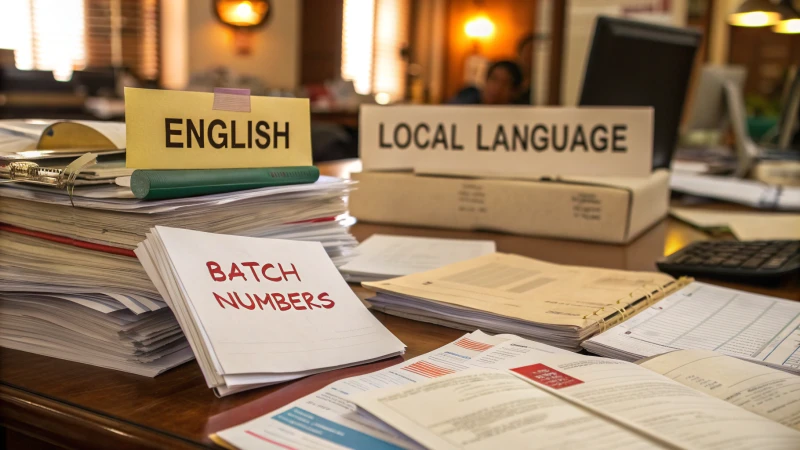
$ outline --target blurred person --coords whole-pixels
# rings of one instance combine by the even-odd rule
[[[494,62],[488,69],[486,81],[482,90],[472,86],[463,89],[448,103],[455,104],[487,104],[491,105],[514,104],[518,97],[523,80],[523,73],[519,66],[514,61],[506,60]]]
[[[517,60],[523,75],[523,80],[521,85],[516,103],[521,104],[533,104],[531,97],[531,93],[533,88],[533,81],[532,74],[533,70],[534,44],[535,38],[533,33],[528,33],[519,40],[517,46]]]

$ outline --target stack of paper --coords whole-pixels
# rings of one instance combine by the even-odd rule
[[[9,231],[12,227],[0,225],[0,322],[0,346],[128,372],[151,377],[192,359],[193,355],[173,315],[135,257],[79,247]]]
[[[580,448],[607,449],[777,449],[796,450],[800,441],[800,432],[783,424],[794,422],[800,410],[796,404],[797,399],[775,399],[780,394],[793,394],[791,388],[776,388],[778,383],[788,383],[780,374],[755,372],[756,376],[779,376],[766,383],[749,383],[753,390],[733,388],[730,397],[707,395],[703,386],[714,385],[717,391],[729,390],[729,380],[740,377],[736,366],[711,368],[699,366],[684,371],[688,379],[674,380],[648,368],[625,362],[576,354],[559,354],[542,358],[536,363],[507,370],[473,369],[441,376],[420,383],[370,391],[348,398],[357,405],[361,421],[375,427],[388,428],[417,446],[431,449]],[[782,410],[777,417],[764,411],[765,401]],[[684,363],[691,364],[691,358],[681,358]]]
[[[703,175],[676,172],[671,175],[670,182],[670,188],[675,191],[696,196],[721,200],[746,205],[755,208],[785,210],[800,210],[800,187],[771,185],[752,180],[746,180],[730,177]]]
[[[352,282],[377,281],[439,268],[454,263],[495,252],[495,241],[479,240],[444,239],[404,236],[393,236],[376,234],[371,236],[358,246],[352,259],[339,269],[346,280]]]
[[[193,359],[193,355],[176,321],[164,304],[153,304],[144,302],[132,308],[112,297],[100,294],[91,295],[67,294],[20,294],[0,293],[0,346],[152,377],[168,369]]]
[[[684,448],[796,448],[800,429],[800,407],[796,391],[796,376],[707,351],[677,351],[635,364],[571,353],[511,335],[488,336],[478,330],[436,350],[379,371],[340,380],[268,414],[210,435],[218,445],[246,450],[277,447],[326,449],[355,448],[529,448],[532,442],[551,448]],[[242,405],[250,411],[260,406]],[[217,430],[212,417],[209,428]],[[219,415],[223,423],[228,412]]]
[[[662,354],[679,349],[706,349],[800,375],[800,303],[701,283],[694,282],[643,311],[635,317],[585,342],[582,347],[595,354],[631,361]]]
[[[146,271],[175,314],[192,347],[209,386],[220,395],[293,379],[319,372],[403,354],[405,346],[375,319],[343,280],[320,243],[228,236],[157,226],[135,250]]]
[[[130,250],[143,240],[147,231],[155,225],[176,226],[203,231],[259,237],[272,237],[323,242],[329,254],[343,262],[345,257],[357,243],[342,225],[347,211],[345,199],[350,188],[350,181],[322,176],[317,183],[272,187],[235,192],[169,200],[145,201],[128,198],[117,198],[120,189],[130,189],[111,186],[92,186],[76,189],[72,202],[66,192],[17,183],[0,185],[0,222],[31,230],[62,236],[85,242],[96,243]]]
[[[160,224],[257,237],[271,237],[315,242],[338,264],[345,263],[356,243],[344,226],[348,221],[345,198],[351,185],[346,181],[324,177],[315,184],[285,186],[181,199],[145,202],[119,195],[130,189],[112,185],[83,185],[75,188],[74,207],[67,192],[24,184],[0,184],[0,310],[13,306],[15,312],[25,315],[34,309],[47,307],[50,315],[37,319],[35,330],[3,327],[0,342],[2,346],[150,376],[191,359],[193,355],[175,317],[133,253],[151,227]],[[125,335],[125,327],[137,328],[157,318],[167,330],[177,333],[174,341],[161,340],[157,334]],[[120,341],[98,343],[84,336],[95,332],[87,320],[102,313],[109,333],[120,335]],[[56,312],[69,307],[75,318],[66,332]],[[110,304],[125,309],[99,313],[91,307]],[[107,178],[111,172],[105,171],[96,175]]]
[[[515,255],[495,253],[426,272],[379,282],[363,283],[366,288],[379,292],[376,296],[369,299],[375,309],[391,314],[466,330],[483,329],[489,331],[515,334],[567,349],[577,351],[582,341],[602,330],[627,318],[681,284],[668,275],[654,272],[634,272],[553,264]]]

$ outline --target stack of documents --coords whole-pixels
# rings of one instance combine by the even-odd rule
[[[145,270],[174,313],[188,339],[209,386],[221,396],[260,386],[294,379],[316,373],[402,354],[405,348],[365,307],[343,279],[321,245],[317,243],[220,235],[158,226],[135,251]]]
[[[358,415],[366,423],[390,429],[418,446],[434,449],[492,449],[537,447],[540,442],[545,448],[647,449],[797,449],[800,432],[776,420],[761,405],[770,401],[791,424],[800,412],[795,400],[776,398],[782,394],[793,394],[785,375],[755,371],[756,376],[775,376],[772,383],[750,383],[751,389],[731,389],[731,396],[709,395],[703,385],[714,385],[718,392],[731,386],[730,379],[739,377],[741,368],[733,364],[726,369],[698,365],[688,370],[672,361],[666,364],[685,373],[687,378],[672,379],[648,368],[625,362],[576,354],[561,354],[542,358],[534,364],[506,369],[473,369],[442,376],[422,383],[370,391],[349,399],[359,407]],[[686,365],[698,360],[697,355],[677,355]]]
[[[34,294],[0,293],[0,346],[151,377],[192,359],[193,355],[177,323],[165,304],[140,299],[141,303],[132,298],[122,298],[100,294]]]
[[[768,185],[758,181],[738,179],[738,178],[674,172],[670,178],[670,188],[674,191],[692,195],[742,204],[755,208],[800,211],[800,187],[772,185]]]
[[[0,319],[3,325],[0,330],[0,346],[153,377],[194,357],[174,317],[135,257],[110,252],[119,249],[107,248],[101,251],[32,236],[29,232],[0,224]]]
[[[495,241],[479,240],[445,239],[375,234],[369,237],[357,247],[353,258],[339,269],[345,279],[352,282],[377,281],[430,270],[483,255],[495,252]]]
[[[131,250],[143,240],[147,231],[155,225],[176,226],[203,231],[258,237],[269,237],[322,242],[332,258],[343,259],[358,244],[342,225],[347,209],[345,199],[350,188],[350,181],[322,176],[317,183],[273,187],[187,198],[147,201],[118,197],[121,188],[117,186],[94,186],[75,189],[73,198],[63,191],[16,183],[0,184],[0,222],[26,229],[70,238],[78,241],[105,245]]]
[[[583,340],[629,317],[683,284],[668,275],[654,272],[634,272],[553,264],[515,255],[494,253],[426,272],[379,282],[363,283],[366,288],[379,292],[369,300],[375,309],[391,314],[466,330],[482,329],[494,332],[511,333],[577,352]]]
[[[521,366],[564,351],[556,348],[510,335],[488,335],[480,331],[475,331],[433,351],[376,372],[337,381],[320,390],[309,394],[273,412],[237,426],[219,432],[211,436],[214,441],[227,448],[253,449],[272,448],[268,442],[278,446],[293,448],[339,449],[343,447],[361,449],[420,448],[387,426],[365,425],[363,419],[355,413],[357,407],[349,401],[351,397],[366,392],[379,391],[396,386],[418,384],[428,380],[478,367],[500,368]]]
[[[350,188],[348,181],[324,177],[314,184],[274,187],[172,200],[142,201],[133,198],[129,188],[107,182],[116,175],[125,175],[125,168],[110,164],[85,172],[77,183],[72,197],[65,191],[23,183],[0,184],[0,308],[5,326],[0,334],[0,346],[151,376],[191,359],[193,355],[174,315],[132,251],[145,237],[148,230],[158,224],[258,237],[271,237],[315,242],[338,264],[344,264],[357,243],[344,226],[348,220],[345,199]],[[35,319],[5,320],[10,313],[29,317],[32,311],[40,315]],[[93,322],[102,323],[103,333],[95,326]],[[70,323],[61,313],[68,310]],[[154,322],[164,329],[150,327]]]
[[[650,357],[680,349],[705,349],[800,375],[800,303],[767,296],[748,293],[698,282],[694,282],[660,301],[631,319],[585,342],[582,347],[595,354],[631,361],[646,357]]]
[[[800,427],[800,406],[797,401],[795,376],[705,350],[674,352],[636,364],[575,354],[511,335],[489,336],[477,330],[427,354],[369,374],[339,380],[273,412],[211,435],[212,440],[228,448],[253,449],[278,447],[328,449],[349,448],[530,448],[533,442],[551,448],[796,448]]]

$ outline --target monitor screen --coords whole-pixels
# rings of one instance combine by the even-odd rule
[[[652,106],[654,110],[654,129],[653,168],[669,167],[678,136],[681,115],[696,52],[701,40],[701,32],[602,16],[597,21],[585,74],[580,100],[580,106]]]

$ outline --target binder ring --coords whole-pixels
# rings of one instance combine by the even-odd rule
[[[606,322],[604,318],[600,317],[600,331],[601,333],[607,330],[607,326]]]
[[[618,303],[613,305],[612,305],[621,316],[622,320],[625,320],[626,310],[626,308],[622,305]]]

